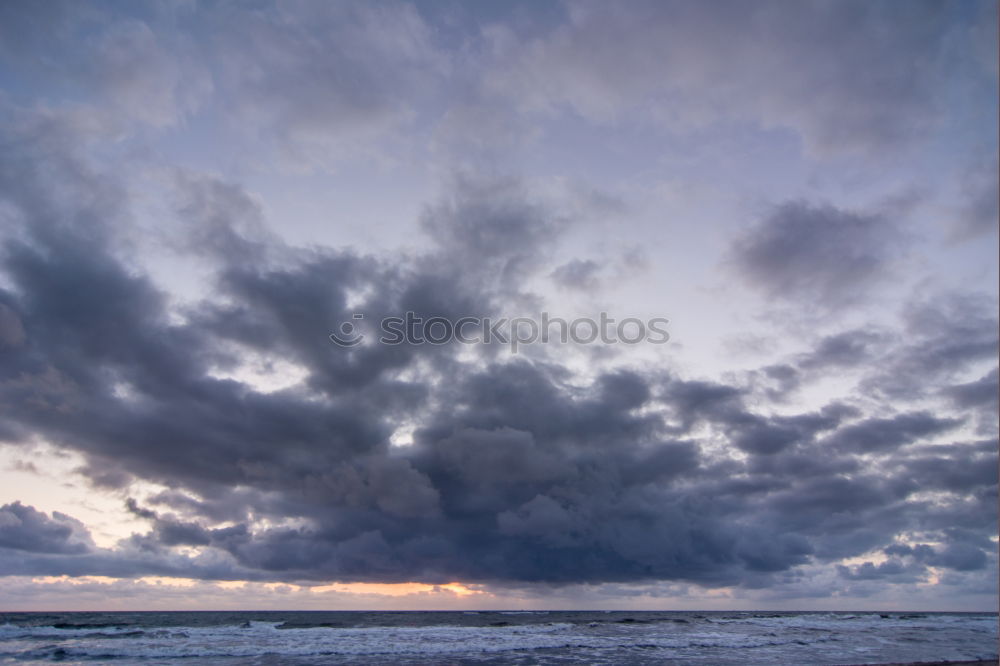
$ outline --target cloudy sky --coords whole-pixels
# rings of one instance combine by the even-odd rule
[[[191,2],[2,2],[0,20],[0,609],[173,608],[792,608],[995,610],[997,601],[997,3],[992,1],[644,2]],[[373,325],[408,312],[427,317],[667,318],[668,342],[505,344],[383,344]],[[338,347],[328,336],[348,322],[366,337],[354,347]]]

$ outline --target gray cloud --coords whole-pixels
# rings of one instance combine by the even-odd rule
[[[0,574],[174,575],[225,580],[490,582],[517,585],[669,580],[760,588],[780,584],[801,569],[892,547],[905,536],[936,544],[930,551],[896,552],[891,564],[844,570],[844,580],[915,580],[927,565],[959,572],[986,570],[995,560],[989,541],[996,519],[995,441],[939,443],[975,411],[991,408],[985,396],[997,380],[995,303],[933,293],[907,311],[902,331],[857,327],[820,336],[811,347],[761,371],[767,391],[739,378],[696,378],[666,367],[595,367],[586,381],[558,354],[515,359],[451,345],[333,347],[326,335],[359,311],[371,321],[405,312],[454,318],[536,301],[526,278],[548,274],[545,263],[567,222],[566,212],[516,179],[462,173],[419,216],[428,250],[377,258],[351,249],[289,246],[267,232],[264,209],[238,185],[190,169],[169,171],[170,202],[182,236],[171,248],[206,265],[209,276],[201,299],[179,305],[126,254],[133,205],[124,182],[85,159],[86,148],[116,135],[111,127],[89,125],[67,110],[5,108],[0,175],[2,210],[0,313],[0,435],[15,443],[41,438],[84,457],[81,473],[99,486],[123,490],[136,479],[170,488],[126,507],[150,527],[109,549],[95,548],[78,522],[15,503],[0,509]],[[802,53],[783,39],[765,60],[791,76],[753,114],[795,124],[816,143],[895,145],[933,118],[922,68],[942,47],[932,5],[901,17],[891,5],[836,4],[811,18],[775,8],[675,6],[620,17],[614,9],[580,4],[570,9],[571,25],[527,49],[563,74],[551,80],[554,94],[593,115],[617,111],[601,94],[608,85],[626,97],[642,95],[646,74],[618,78],[617,58],[644,65],[666,59],[684,91],[722,72],[721,91],[742,91],[743,57],[753,45],[738,33],[753,18],[815,46],[806,62],[834,62],[828,99],[811,102],[799,94],[805,83],[790,65]],[[337,5],[284,18],[284,8],[236,13],[219,46],[231,60],[214,62],[213,89],[238,92],[233,113],[281,141],[333,140],[406,122],[407,103],[436,59],[422,16],[410,7]],[[882,217],[803,203],[778,206],[733,246],[731,260],[740,277],[774,298],[837,307],[890,272],[899,233]],[[142,100],[146,86],[119,63],[122,78],[110,77],[107,92],[151,125],[168,124],[195,108],[187,98]],[[152,72],[168,40],[134,22],[96,36],[108,63],[121,61],[129,43]],[[857,400],[805,409],[782,399],[828,371],[859,372]],[[244,361],[291,363],[305,379],[271,392],[239,378]],[[568,60],[583,44],[573,31],[630,28],[646,19],[633,40],[610,40],[607,54],[590,48],[599,68]],[[679,36],[704,21],[717,26],[707,47],[658,34],[673,11]],[[572,258],[551,278],[592,277],[603,265]],[[884,47],[870,38],[887,17],[905,19]],[[326,29],[342,40],[328,59],[311,31]],[[902,129],[888,122],[905,103],[919,108]],[[6,49],[38,50],[29,34]],[[899,403],[927,397],[940,412]],[[864,49],[839,40],[855,26]],[[391,444],[399,430],[412,431],[412,445]],[[628,51],[655,35],[667,45]],[[525,82],[495,80],[487,85],[518,88]],[[863,109],[849,103],[870,93],[874,99]]]
[[[876,418],[866,419],[840,429],[833,435],[825,440],[825,444],[833,447],[860,452],[870,452],[894,448],[908,444],[922,438],[942,433],[955,428],[961,424],[961,420],[940,418],[926,412],[911,412],[888,418]]]
[[[959,218],[955,227],[954,235],[956,239],[965,240],[997,233],[1000,216],[1000,193],[998,193],[998,181],[1000,177],[997,157],[995,153],[982,159],[966,173],[961,186],[966,203],[959,209]]]
[[[810,371],[814,370],[825,371],[835,368],[839,369],[855,367],[869,362],[877,356],[884,354],[884,347],[893,340],[885,332],[874,330],[856,329],[823,337],[810,352],[796,359],[799,367]]]
[[[897,462],[899,470],[921,487],[928,490],[948,491],[962,494],[973,493],[997,483],[997,467],[991,463],[995,460],[991,455],[997,447],[997,440],[986,440],[979,443],[956,443],[916,449],[912,451],[910,456]]]
[[[902,583],[914,583],[926,581],[929,575],[926,566],[918,562],[912,562],[905,565],[901,560],[893,558],[877,565],[867,562],[852,568],[840,565],[836,568],[841,576],[850,580],[861,581],[882,580],[897,584]]]
[[[934,566],[945,567],[959,571],[974,571],[984,568],[988,559],[984,550],[968,543],[956,543],[942,549],[936,549],[926,544],[918,544],[914,546],[904,545],[894,545],[885,549],[887,554],[911,556],[914,562]],[[898,560],[889,560],[899,566]]]
[[[890,222],[878,216],[843,211],[828,205],[817,206],[802,202],[788,202],[777,207],[735,241],[730,250],[729,260],[737,275],[770,297],[818,306],[837,307],[855,301],[888,277],[900,245],[901,236]]]
[[[917,400],[927,394],[929,385],[949,384],[964,373],[976,368],[994,364],[997,356],[998,344],[995,299],[980,293],[969,291],[961,293],[944,293],[922,298],[906,306],[900,339],[879,356],[861,385],[864,390],[881,398]]]
[[[904,10],[890,2],[845,2],[791,6],[780,2],[738,3],[634,2],[626,10],[597,3],[576,3],[567,10],[567,20],[541,35],[517,35],[501,29],[493,34],[500,57],[487,85],[498,94],[515,96],[526,110],[543,111],[568,105],[588,118],[608,122],[654,104],[660,109],[665,123],[694,125],[733,116],[797,130],[811,148],[824,151],[862,150],[874,152],[899,146],[919,137],[943,112],[933,91],[948,73],[947,66],[980,71],[980,61],[956,61],[950,50],[951,32],[943,17],[944,7],[934,2],[918,2]]]
[[[84,7],[74,3],[56,1],[41,10],[27,2],[6,2],[3,14],[3,66],[30,90],[41,79],[67,97],[77,96],[83,90],[98,97],[117,121],[134,121],[154,127],[174,125],[199,109],[213,91],[212,74],[205,66],[203,56],[181,26],[184,22],[183,9],[174,15],[151,8],[134,8],[128,12],[110,3],[95,3]],[[38,96],[51,94],[51,88]]]
[[[986,1],[964,13],[949,13],[938,3],[920,0],[904,11],[892,2],[845,2],[788,6],[781,2],[699,4],[635,0],[625,10],[589,1],[510,14],[483,7],[440,7],[433,4],[381,3],[377,8],[361,2],[263,4],[251,11],[229,5],[125,7],[115,3],[47,3],[45,10],[23,2],[5,3],[3,53],[12,76],[29,89],[42,79],[70,98],[84,90],[112,112],[154,127],[173,126],[209,108],[309,166],[329,160],[332,149],[366,153],[362,142],[411,123],[446,93],[456,102],[432,113],[444,135],[459,133],[463,147],[497,138],[483,135],[484,123],[507,140],[518,141],[525,132],[523,120],[513,116],[568,108],[598,124],[650,112],[663,127],[692,127],[732,119],[794,130],[814,152],[861,151],[873,155],[914,143],[946,113],[936,90],[958,75],[976,82],[992,77],[988,32],[979,27],[995,23],[995,8]]]
[[[0,507],[0,548],[39,553],[74,554],[85,553],[92,549],[93,545],[87,532],[82,523],[64,514],[56,512],[49,516],[19,502],[14,502]]]
[[[995,412],[998,398],[998,370],[994,368],[977,380],[948,387],[943,391],[958,407],[973,408],[978,407],[993,408],[989,410]]]
[[[18,195],[41,187],[29,180],[6,199],[30,225],[4,245],[4,271],[13,288],[1,298],[24,327],[22,344],[7,350],[0,383],[5,428],[42,436],[87,457],[83,472],[108,485],[139,477],[175,488],[152,499],[157,508],[129,505],[152,528],[110,550],[69,548],[67,528],[36,520],[50,556],[31,559],[13,554],[3,561],[4,573],[154,574],[227,579],[531,582],[568,583],[670,579],[714,585],[764,585],[766,577],[811,562],[856,555],[892,542],[895,534],[916,529],[938,533],[944,544],[968,543],[944,531],[957,525],[980,535],[987,523],[954,520],[969,507],[959,498],[932,511],[909,497],[923,486],[975,493],[985,517],[996,480],[963,468],[950,454],[945,465],[909,457],[888,477],[861,470],[856,453],[876,450],[890,456],[957,425],[957,420],[920,413],[864,416],[841,404],[797,415],[758,414],[746,386],[685,379],[652,369],[602,372],[588,385],[569,384],[570,373],[556,361],[460,362],[451,347],[364,345],[351,350],[332,348],[325,334],[357,308],[374,315],[404,311],[453,315],[510,297],[497,276],[533,267],[560,217],[510,183],[465,185],[423,215],[424,228],[440,240],[428,255],[390,265],[343,250],[286,248],[234,222],[253,210],[239,193],[212,183],[188,183],[181,214],[203,223],[191,231],[216,264],[215,288],[205,300],[185,307],[183,323],[167,317],[168,300],[149,278],[126,269],[113,252],[114,217],[99,215],[99,205],[118,206],[112,196],[91,203],[94,219],[111,220],[96,229],[70,224],[44,200]],[[237,363],[230,346],[295,362],[308,373],[302,384],[267,394],[211,371]],[[821,357],[843,362],[839,343],[821,339],[817,352],[795,358],[808,373]],[[391,447],[389,435],[402,422],[416,424],[411,447]],[[940,565],[957,569],[979,565],[957,544]],[[72,197],[88,171],[77,167],[61,192]],[[718,443],[751,453],[748,460],[718,455]],[[347,290],[364,294],[362,304],[347,308]],[[174,551],[181,545],[205,549],[195,558]],[[16,531],[10,544],[33,543]]]
[[[431,92],[431,87],[449,67],[448,60],[433,47],[432,31],[415,8],[409,4],[324,3],[298,2],[247,12],[235,7],[221,7],[209,12],[208,20],[216,30],[214,54],[220,88],[238,102],[231,110],[253,130],[275,135],[297,154],[315,160],[337,142],[349,144],[360,134],[378,133],[404,122],[416,112],[412,101]]]
[[[558,284],[568,289],[592,290],[598,286],[598,278],[601,268],[600,264],[592,260],[583,260],[575,259],[556,268],[551,274],[552,279]]]

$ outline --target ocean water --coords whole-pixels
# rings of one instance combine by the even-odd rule
[[[298,664],[668,664],[678,665],[869,664],[904,661],[997,659],[997,614],[952,613],[703,612],[492,611],[488,612],[268,612],[0,613],[0,664],[196,664],[219,665],[252,664],[271,666]]]

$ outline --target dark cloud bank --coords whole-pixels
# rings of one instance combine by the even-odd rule
[[[2,174],[10,225],[3,247],[1,431],[11,443],[40,436],[86,457],[85,473],[98,487],[125,488],[134,478],[155,481],[170,489],[129,509],[152,527],[109,550],[96,548],[76,520],[13,503],[0,510],[0,574],[170,574],[196,577],[310,581],[620,582],[671,579],[705,584],[762,586],[799,565],[828,562],[882,548],[892,557],[885,564],[841,569],[848,579],[919,579],[930,565],[968,572],[992,566],[997,482],[995,428],[978,439],[950,438],[961,427],[995,415],[996,370],[972,382],[953,381],[958,371],[996,356],[996,313],[974,300],[928,303],[898,345],[876,330],[849,331],[752,378],[728,383],[687,379],[657,368],[610,370],[581,387],[556,357],[519,358],[483,355],[476,361],[459,361],[456,347],[366,345],[348,350],[331,345],[326,334],[358,309],[373,318],[408,310],[427,316],[493,312],[524,296],[514,276],[531,273],[558,219],[513,183],[456,181],[448,203],[427,208],[423,225],[447,240],[429,254],[390,264],[347,251],[292,248],[236,227],[247,211],[237,189],[208,179],[183,178],[179,208],[216,271],[211,296],[169,317],[167,297],[142,273],[123,264],[115,231],[121,215],[113,188],[86,190],[101,179],[70,158],[59,165],[26,150],[4,161]],[[779,395],[809,382],[823,367],[866,365],[858,405],[832,403],[812,413],[771,414],[758,384]],[[808,272],[821,290],[839,289],[825,263],[792,260],[769,274],[773,228],[741,242],[747,276],[774,290],[794,272]],[[249,352],[288,359],[309,372],[295,388],[264,394],[239,381],[213,377]],[[775,213],[779,228],[800,214],[808,227],[821,219],[867,238],[869,221],[791,203]],[[920,387],[952,405],[947,414],[909,405],[899,378],[920,376]],[[391,446],[389,437],[401,423],[414,426],[413,445]],[[900,534],[943,545],[901,545]],[[181,555],[174,546],[203,546],[199,556]],[[61,181],[39,182],[35,174],[56,170]],[[14,170],[13,160],[35,162],[37,171]],[[347,307],[348,292],[366,294],[361,304]],[[42,197],[47,184],[61,196]]]
[[[156,482],[169,490],[127,507],[151,527],[110,549],[97,548],[76,520],[14,503],[0,508],[0,574],[176,575],[210,579],[542,583],[675,581],[763,587],[794,579],[799,568],[882,550],[887,561],[836,569],[845,582],[924,580],[931,565],[958,574],[995,569],[997,466],[996,415],[996,303],[973,296],[943,294],[912,303],[897,330],[856,327],[815,341],[810,349],[744,377],[712,381],[649,366],[607,371],[583,386],[556,352],[517,358],[486,349],[473,361],[460,359],[461,346],[332,346],[326,335],[359,310],[371,321],[410,310],[426,316],[490,315],[532,300],[520,276],[553,273],[542,258],[562,225],[560,214],[535,201],[514,180],[457,178],[441,204],[427,207],[421,225],[438,240],[425,254],[389,261],[343,249],[289,247],[246,223],[262,214],[237,186],[194,174],[176,176],[177,217],[186,223],[184,247],[213,269],[207,297],[178,311],[147,274],[127,259],[128,202],[113,177],[93,170],[69,148],[82,140],[57,117],[9,114],[0,165],[3,206],[0,297],[0,438],[17,447],[39,437],[85,456],[83,472],[96,486],[124,490],[134,479]],[[770,297],[840,306],[856,297],[859,285],[890,275],[896,232],[883,218],[798,200],[779,205],[732,245],[728,265],[743,282]],[[264,393],[239,380],[218,378],[251,355],[292,361],[309,374],[293,388]],[[777,410],[783,399],[831,372],[856,373],[854,399],[795,414]],[[592,281],[602,267],[579,259],[554,271],[555,281]],[[399,426],[413,427],[413,445],[392,446],[389,439]],[[935,17],[920,15],[904,38],[918,41]],[[788,106],[795,92],[782,89],[767,109]],[[905,99],[925,94],[916,83],[904,87]],[[299,107],[275,106],[268,113],[286,117]],[[851,85],[879,88],[879,80],[863,78]],[[258,93],[268,81],[240,81]],[[176,547],[201,546],[196,557]],[[367,118],[367,106],[349,113]]]

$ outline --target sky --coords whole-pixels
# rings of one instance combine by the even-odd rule
[[[0,610],[173,609],[997,609],[998,336],[997,2],[888,1],[356,2],[35,2],[7,0],[0,10]],[[543,316],[573,323],[576,339],[531,339]],[[385,338],[385,321],[410,314],[416,322],[399,345]],[[440,334],[470,317],[471,340]],[[619,325],[591,342],[587,333],[603,317]]]

